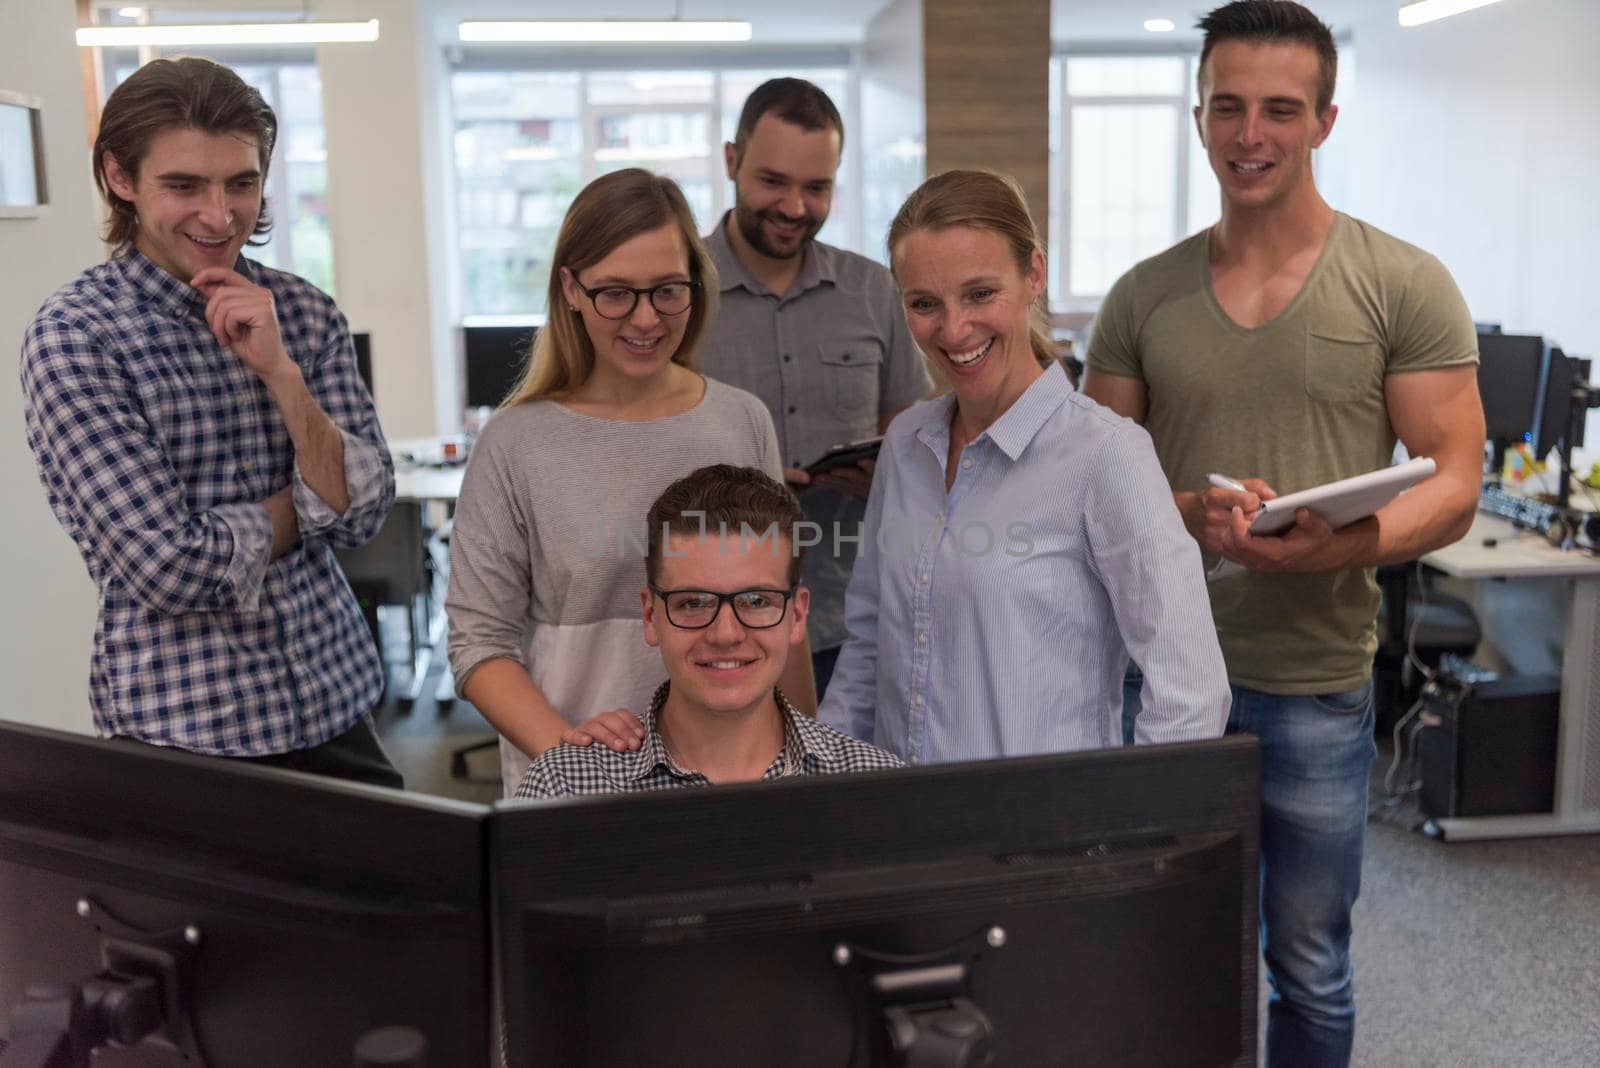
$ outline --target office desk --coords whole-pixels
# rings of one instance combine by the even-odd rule
[[[1514,529],[1507,520],[1479,513],[1466,537],[1456,544],[1425,555],[1422,562],[1449,575],[1465,579],[1563,578],[1571,581],[1561,670],[1562,682],[1554,809],[1553,813],[1434,820],[1434,824],[1448,841],[1600,832],[1600,681],[1596,670],[1600,663],[1600,558],[1578,551],[1563,551],[1549,545],[1541,536]],[[1494,546],[1485,546],[1484,539],[1495,539]]]

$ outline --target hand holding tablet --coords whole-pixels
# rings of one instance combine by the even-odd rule
[[[804,470],[813,477],[837,468],[847,466],[854,466],[864,459],[876,459],[883,440],[880,436],[844,444],[835,445],[816,460],[806,466]]]

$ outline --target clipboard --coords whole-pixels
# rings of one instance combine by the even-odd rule
[[[1264,501],[1251,524],[1250,532],[1255,535],[1269,535],[1279,533],[1293,526],[1296,509],[1305,507],[1320,515],[1336,530],[1370,516],[1405,490],[1435,473],[1436,465],[1432,458],[1420,457],[1404,463]],[[1225,558],[1219,558],[1206,575],[1207,581],[1212,582],[1246,572],[1246,567]]]
[[[1307,508],[1322,517],[1336,530],[1370,516],[1405,490],[1435,473],[1436,465],[1432,458],[1421,457],[1400,464],[1263,501],[1249,529],[1253,535],[1269,535],[1279,533],[1293,526],[1295,513],[1301,507]]]

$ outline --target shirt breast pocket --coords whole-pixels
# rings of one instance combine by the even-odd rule
[[[1381,395],[1386,361],[1383,347],[1380,342],[1367,338],[1350,338],[1312,331],[1307,334],[1305,361],[1305,386],[1307,394],[1314,399],[1327,402],[1354,402]]]
[[[883,355],[876,343],[864,340],[820,343],[818,357],[826,383],[825,394],[831,402],[842,426],[847,426],[852,439],[876,435],[879,406],[879,376]]]

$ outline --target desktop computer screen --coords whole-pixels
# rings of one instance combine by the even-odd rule
[[[463,347],[465,371],[465,406],[468,410],[483,407],[496,408],[520,381],[530,355],[536,328],[529,326],[495,326],[463,326]]]
[[[1478,336],[1479,360],[1477,372],[1486,426],[1486,441],[1514,444],[1523,442],[1532,429],[1540,399],[1541,370],[1544,365],[1546,349],[1542,337],[1481,332]]]
[[[490,809],[116,741],[0,722],[0,1036],[0,1064],[116,1068],[304,1068],[311,1065],[351,1065],[356,1044],[385,1026],[408,1027],[426,1042],[428,1065],[486,1065],[491,1055],[491,958],[484,863]]]
[[[777,1068],[827,1066],[1113,1064],[1127,1068],[1254,1064],[1256,1043],[1259,754],[1254,738],[1238,737],[1185,745],[1131,748],[571,801],[498,804],[490,833],[508,1065],[592,1068],[748,1064]]]

